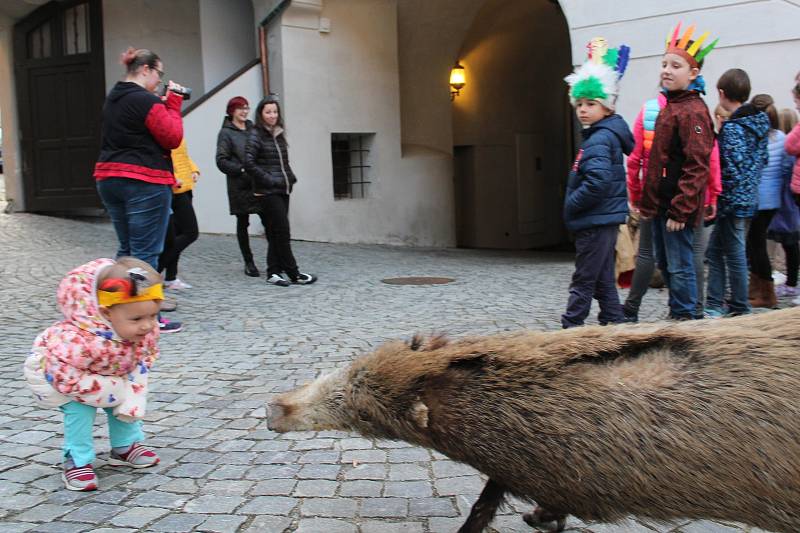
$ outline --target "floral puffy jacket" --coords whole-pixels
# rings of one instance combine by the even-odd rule
[[[101,271],[114,263],[112,259],[98,259],[72,270],[59,284],[57,295],[58,306],[65,318],[49,327],[37,337],[24,366],[25,376],[39,403],[51,407],[62,405],[70,401],[76,401],[104,408],[111,407],[119,419],[142,419],[145,413],[148,375],[151,367],[158,355],[157,341],[159,334],[157,329],[140,341],[135,343],[121,339],[99,313],[96,295],[96,279]]]

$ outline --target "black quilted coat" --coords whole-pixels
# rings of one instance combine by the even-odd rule
[[[252,187],[252,180],[245,170],[245,149],[250,132],[253,127],[251,120],[246,121],[246,130],[241,130],[234,125],[229,117],[226,117],[218,136],[217,143],[216,162],[218,169],[227,176],[227,190],[230,214],[234,215],[259,213],[259,208]]]
[[[290,194],[293,186],[297,181],[290,167],[288,156],[288,145],[280,127],[276,127],[273,133],[261,127],[254,127],[250,133],[245,151],[245,167],[253,182],[253,192],[259,194]]]

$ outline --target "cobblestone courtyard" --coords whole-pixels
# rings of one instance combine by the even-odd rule
[[[162,353],[151,382],[151,400],[145,429],[163,460],[156,468],[140,471],[105,465],[108,449],[105,421],[99,415],[96,427],[100,490],[86,494],[65,491],[60,478],[61,421],[58,411],[36,408],[22,378],[22,363],[36,334],[59,317],[54,305],[55,287],[65,272],[85,261],[114,254],[116,240],[110,224],[22,214],[0,216],[0,234],[2,281],[0,323],[5,338],[0,370],[0,532],[155,531],[381,533],[455,532],[483,486],[483,479],[473,470],[430,451],[397,442],[375,441],[340,432],[274,434],[266,429],[264,403],[273,393],[289,389],[351,360],[357,354],[391,338],[408,338],[414,333],[444,332],[453,337],[523,328],[548,329],[558,328],[572,267],[570,254],[417,249],[296,242],[294,246],[300,266],[321,278],[314,286],[279,288],[243,275],[235,237],[203,235],[182,257],[180,276],[196,287],[178,294],[179,310],[171,315],[186,323],[184,332],[162,337]],[[706,521],[663,525],[629,521],[619,524],[586,524],[570,519],[571,530],[594,533],[672,531],[687,533],[749,530]],[[492,524],[499,532],[531,532],[519,516],[528,506],[513,502]],[[443,276],[455,278],[455,283],[433,286],[392,286],[379,280],[399,276]],[[641,318],[652,321],[665,313],[665,293],[653,290],[645,299]],[[263,257],[264,239],[253,239],[254,252]]]

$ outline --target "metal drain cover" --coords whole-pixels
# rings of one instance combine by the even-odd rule
[[[394,285],[426,285],[447,284],[456,280],[452,278],[440,277],[428,277],[412,276],[410,277],[404,277],[381,279],[383,283]]]

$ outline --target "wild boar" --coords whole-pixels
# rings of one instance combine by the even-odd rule
[[[488,483],[460,531],[476,533],[486,528],[507,493],[539,504],[525,519],[532,526],[554,521],[560,530],[568,513],[586,521],[612,522],[630,516],[667,521],[680,518],[736,521],[772,531],[797,533],[800,525],[800,308],[721,320],[635,326],[585,327],[553,332],[524,332],[447,342],[443,337],[386,344],[349,365],[298,389],[276,396],[268,407],[269,427],[276,431],[340,429],[382,439],[397,439],[434,449],[489,476]]]

